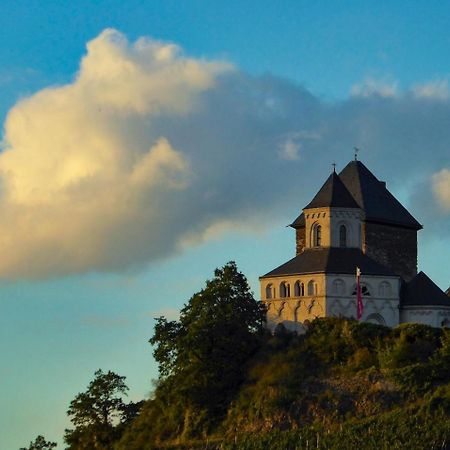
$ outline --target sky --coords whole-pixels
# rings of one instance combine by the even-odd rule
[[[294,255],[294,232],[287,226],[320,188],[335,161],[340,171],[353,156],[353,146],[361,147],[360,158],[424,226],[419,238],[419,266],[444,290],[450,285],[447,254],[450,244],[450,6],[442,2],[405,2],[201,1],[13,1],[1,2],[0,27],[0,117],[3,124],[0,160],[0,346],[0,450],[19,449],[40,434],[61,444],[64,428],[68,428],[67,407],[76,394],[84,390],[98,368],[126,375],[132,401],[149,396],[157,371],[150,345],[154,317],[176,318],[178,310],[212,276],[214,268],[234,259],[258,294],[258,277]]]

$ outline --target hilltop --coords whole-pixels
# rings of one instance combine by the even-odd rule
[[[308,325],[304,334],[299,335],[279,325],[273,334],[266,329],[264,305],[253,297],[245,277],[232,262],[217,270],[201,291],[193,295],[181,311],[179,320],[169,321],[163,317],[157,319],[153,336],[150,340],[160,370],[151,398],[137,403],[125,403],[123,397],[126,393],[125,377],[109,372],[97,371],[86,392],[77,395],[68,409],[74,429],[66,430],[65,440],[69,450],[232,449],[254,450],[325,449],[450,449],[450,330],[421,324],[402,324],[394,328],[343,318],[317,318]]]

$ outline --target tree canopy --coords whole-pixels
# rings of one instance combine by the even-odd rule
[[[206,282],[206,287],[192,296],[181,312],[179,321],[168,321],[163,317],[157,318],[154,336],[149,340],[155,347],[154,356],[159,365],[161,378],[177,378],[178,392],[191,404],[209,409],[224,408],[242,380],[246,362],[259,346],[260,336],[264,329],[265,309],[261,303],[255,300],[245,277],[238,269],[234,262],[229,262],[224,267],[215,270],[213,279]]]
[[[25,448],[25,447],[20,448],[20,450],[51,450],[57,446],[58,445],[54,442],[46,441],[46,440],[43,435],[38,435],[33,443],[31,441],[29,447]]]
[[[67,414],[71,417],[71,421],[74,426],[74,430],[66,430],[65,439],[69,449],[79,450],[110,449],[111,443],[119,438],[124,424],[136,417],[142,402],[125,404],[122,397],[127,395],[128,388],[125,383],[125,377],[108,370],[107,374],[100,370],[96,370],[94,379],[90,382],[86,391],[78,394],[71,402]]]

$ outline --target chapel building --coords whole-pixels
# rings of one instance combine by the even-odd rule
[[[296,256],[260,278],[262,301],[267,305],[267,324],[272,331],[280,322],[288,329],[302,332],[306,323],[317,317],[335,316],[356,317],[356,268],[360,269],[364,310],[361,320],[393,327],[404,322],[417,322],[437,327],[450,325],[450,297],[422,272],[417,273],[417,233],[423,227],[386,188],[386,183],[377,179],[364,164],[355,158],[338,175],[334,170],[312,200],[290,226],[296,230]]]

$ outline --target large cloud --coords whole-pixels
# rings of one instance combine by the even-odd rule
[[[14,106],[6,119],[3,152],[0,156],[1,196],[0,205],[0,276],[16,278],[45,277],[92,271],[118,271],[158,260],[228,227],[249,224],[259,226],[294,215],[322,182],[334,159],[343,164],[351,157],[351,148],[357,144],[365,149],[363,158],[375,173],[392,181],[393,187],[413,189],[416,184],[425,182],[430,194],[435,191],[437,200],[447,202],[449,198],[441,195],[442,171],[450,166],[450,103],[442,99],[412,91],[403,93],[372,81],[364,88],[355,88],[348,100],[329,104],[294,83],[272,76],[254,77],[244,74],[226,62],[187,58],[175,45],[143,39],[131,44],[117,31],[107,30],[89,43],[76,80],[65,86],[46,89]]]

